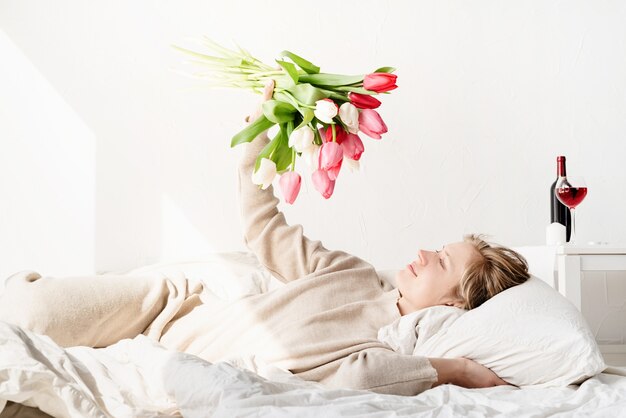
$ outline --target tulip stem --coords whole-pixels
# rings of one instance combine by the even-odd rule
[[[333,142],[336,142],[336,135],[335,124],[333,123],[332,125],[331,123],[332,137]]]
[[[295,171],[296,153],[295,148],[292,148],[292,158],[291,171]]]
[[[283,93],[293,99],[295,103],[297,103],[299,107],[312,109],[314,110],[317,108],[314,106],[308,105],[297,100],[293,94],[292,94],[286,89],[276,87],[274,90],[276,91],[274,92],[279,92]]]
[[[283,75],[284,73],[285,72],[281,70],[279,71],[278,70],[274,71],[256,72],[252,75],[254,75],[254,78],[258,78],[275,75]]]

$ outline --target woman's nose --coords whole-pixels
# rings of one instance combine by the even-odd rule
[[[420,262],[422,265],[426,265],[428,262],[430,257],[433,253],[431,251],[421,250],[421,248],[418,252],[418,257],[419,255]]]

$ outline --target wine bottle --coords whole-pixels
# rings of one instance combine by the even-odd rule
[[[557,182],[560,177],[566,177],[566,160],[565,156],[557,156],[557,179],[552,184],[550,188],[551,216],[551,223],[557,222],[560,223],[566,227],[566,241],[569,242],[571,234],[571,215],[569,209],[558,200],[555,194],[555,187]]]

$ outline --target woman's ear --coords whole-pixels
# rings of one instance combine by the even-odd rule
[[[457,295],[453,296],[450,296],[444,303],[445,306],[452,306],[461,309],[466,309],[465,304],[462,298],[461,298]]]

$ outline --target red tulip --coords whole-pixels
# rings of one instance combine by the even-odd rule
[[[379,100],[370,95],[355,93],[352,92],[347,95],[353,105],[361,109],[374,109],[378,108],[381,104]]]
[[[355,134],[348,134],[347,137],[342,144],[343,154],[344,158],[346,158],[358,161],[364,151],[364,146],[359,136]]]
[[[283,196],[285,200],[288,204],[293,204],[299,193],[301,185],[301,176],[297,172],[293,171],[289,171],[281,175],[279,181],[279,185]]]
[[[379,93],[386,92],[397,88],[396,82],[397,76],[393,74],[385,73],[372,73],[364,76],[363,86],[366,90],[370,90]]]
[[[359,119],[359,129],[365,134],[370,137],[374,139],[380,139],[382,134],[387,132],[388,130],[386,125],[380,116],[375,110],[369,109],[363,109],[360,114]]]
[[[320,129],[321,136],[324,143],[329,142],[333,142],[332,135],[332,126],[328,126],[325,128]],[[340,125],[335,125],[335,131],[336,143],[341,144],[346,137],[347,133]]]
[[[321,193],[324,198],[327,199],[333,194],[335,183],[335,181],[330,179],[327,172],[319,169],[312,173],[312,181],[314,186],[317,191]]]

